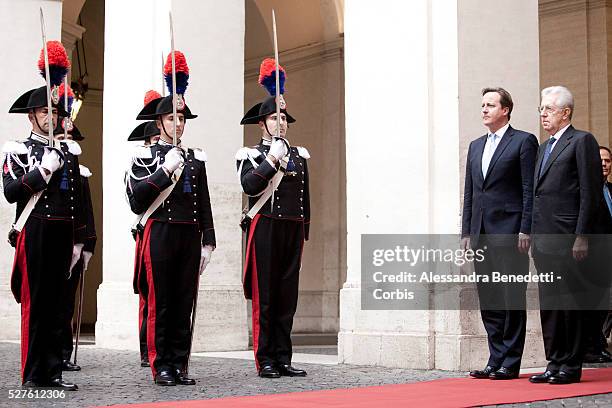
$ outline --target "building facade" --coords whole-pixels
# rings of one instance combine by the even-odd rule
[[[20,1],[0,0],[1,44],[9,72],[0,77],[0,106],[7,108],[22,91],[43,84],[35,68],[41,44],[38,7],[45,11],[48,39],[61,39],[72,58],[72,79],[88,84],[76,123],[84,134],[82,162],[95,173],[91,180],[100,243],[86,277],[85,321],[100,347],[137,349],[138,297],[132,293],[133,241],[129,232],[133,217],[124,198],[123,173],[130,160],[131,145],[126,140],[147,89],[162,91],[162,60],[170,49],[168,13],[173,12],[176,48],[186,53],[190,69],[190,85],[185,99],[199,118],[188,123],[184,137],[186,145],[203,148],[208,154],[208,173],[218,244],[201,282],[194,351],[240,350],[249,347],[249,305],[242,296],[242,238],[238,223],[243,201],[235,170],[234,154],[240,146],[257,143],[257,131],[239,126],[244,110],[265,95],[256,82],[260,59],[272,56],[271,9],[276,9],[281,63],[287,70],[286,101],[297,121],[287,133],[293,144],[306,146],[310,152],[312,221],[310,241],[305,246],[300,282],[300,297],[294,332],[337,337],[340,363],[420,368],[469,369],[479,365],[488,345],[478,311],[367,311],[360,308],[361,235],[372,233],[459,233],[464,165],[469,142],[484,133],[480,120],[480,88],[501,85],[512,93],[515,103],[511,124],[540,135],[537,111],[540,89],[561,82],[576,94],[575,125],[592,131],[602,145],[609,145],[612,68],[612,3],[602,0],[528,0],[520,1],[382,0],[375,2],[356,0],[239,0],[223,1],[171,0],[34,0]],[[0,339],[19,338],[19,308],[11,298],[9,284],[13,250],[8,244],[0,244]],[[529,312],[527,345],[524,366],[541,365],[544,361],[538,313]],[[22,117],[6,114],[0,125],[2,141],[27,137],[27,123]],[[0,202],[0,231],[9,231],[15,210],[4,201]]]

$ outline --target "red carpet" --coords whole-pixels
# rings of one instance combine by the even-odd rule
[[[468,378],[455,378],[404,384],[389,385],[359,388],[316,391],[202,400],[190,400],[140,404],[118,405],[112,407],[189,408],[225,408],[248,407],[282,408],[291,407],[334,407],[367,408],[374,407],[390,408],[401,406],[454,407],[463,407],[537,401],[607,393],[612,392],[612,368],[584,370],[581,383],[566,385],[530,384],[525,376],[518,380],[504,381],[479,380]]]

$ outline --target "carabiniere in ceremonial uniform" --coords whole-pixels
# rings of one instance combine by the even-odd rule
[[[310,220],[309,180],[307,160],[311,156],[304,147],[288,147],[288,142],[285,138],[286,123],[292,123],[296,120],[287,112],[282,94],[284,85],[284,69],[280,69],[280,118],[276,117],[276,96],[270,96],[250,109],[242,120],[240,124],[259,124],[262,131],[262,140],[257,146],[241,148],[236,155],[238,172],[243,190],[248,197],[249,208],[242,225],[247,234],[246,256],[243,282],[246,299],[252,299],[253,333],[253,344],[257,370],[260,377],[275,378],[281,376],[305,376],[306,372],[291,366],[292,353],[291,332],[298,299],[299,274],[304,241],[308,240]],[[275,60],[265,59],[260,68],[260,82],[271,95],[275,95]],[[273,137],[279,122],[281,138]]]
[[[133,283],[133,287],[134,293],[139,295],[138,330],[139,335],[140,367],[150,367],[147,344],[147,327],[148,305],[146,279],[139,280],[140,265],[141,241],[138,232],[138,225],[134,225],[131,232],[133,237],[136,242],[135,251],[135,258],[137,261],[134,266]],[[127,140],[134,142],[141,142],[144,144],[136,146],[133,156],[133,166],[139,167],[146,174],[151,175],[153,171],[157,170],[157,163],[151,162],[147,160],[144,163],[139,157],[143,156],[149,159],[150,153],[148,150],[149,146],[159,140],[160,131],[155,121],[148,121],[140,124],[131,132]],[[126,186],[126,198],[130,206],[138,206],[134,199],[129,181],[130,176],[127,170],[124,179]],[[152,101],[157,99],[156,104],[162,96],[155,90],[150,90],[145,94],[144,105],[146,106]],[[142,290],[138,286],[145,286]]]
[[[63,327],[62,334],[62,343],[63,347],[62,354],[62,371],[80,371],[81,367],[71,361],[72,352],[76,352],[73,342],[73,326],[78,331],[81,323],[83,307],[81,303],[84,299],[79,299],[79,309],[77,313],[77,319],[73,319],[74,315],[76,293],[80,282],[83,286],[85,272],[93,255],[97,239],[89,179],[92,175],[91,171],[80,163],[79,168],[82,186],[78,204],[82,208],[85,218],[84,244],[81,257],[68,274],[68,278],[64,286],[64,292],[62,296]],[[67,112],[68,116],[59,122],[55,130],[55,139],[70,143],[70,141],[80,142],[85,139],[76,125],[72,122],[71,118],[74,95],[69,85],[65,83],[60,86],[59,95],[60,105]]]
[[[14,103],[9,113],[27,113],[32,124],[32,131],[28,139],[22,142],[8,142],[3,149],[3,180],[4,194],[8,202],[17,204],[16,223],[33,194],[41,194],[20,232],[14,231],[10,238],[15,247],[15,256],[11,280],[11,289],[17,302],[21,304],[22,382],[25,387],[57,387],[69,390],[77,390],[77,385],[62,381],[62,350],[61,337],[62,325],[61,300],[62,292],[72,261],[80,257],[85,235],[84,213],[78,203],[81,192],[81,185],[78,156],[81,152],[77,142],[61,143],[57,149],[49,148],[48,131],[48,112],[46,86],[26,92]],[[67,114],[55,103],[53,109],[61,117]]]
[[[132,211],[139,215],[152,211],[139,233],[137,246],[141,249],[136,261],[138,292],[147,295],[148,310],[147,323],[147,343],[149,360],[155,382],[159,385],[194,385],[196,380],[187,377],[186,367],[188,363],[192,328],[190,319],[195,298],[197,294],[198,272],[204,270],[216,245],[206,170],[206,154],[199,149],[187,149],[172,145],[172,104],[173,96],[152,100],[138,115],[138,119],[147,120],[156,119],[161,132],[161,138],[157,144],[140,148],[131,168],[127,187]],[[182,98],[186,85],[186,75],[181,75],[185,80],[183,86],[177,79],[177,98],[181,100],[177,107],[177,137],[182,135],[184,120],[195,118]],[[177,70],[186,65],[183,54],[177,52]],[[169,195],[159,202],[167,190]],[[157,199],[160,206],[154,207]],[[166,63],[166,73],[170,69]]]

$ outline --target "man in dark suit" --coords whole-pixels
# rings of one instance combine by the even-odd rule
[[[593,271],[589,264],[598,252],[598,243],[592,234],[598,233],[598,218],[601,214],[602,194],[602,173],[597,141],[592,134],[575,129],[571,124],[574,105],[572,93],[562,85],[544,89],[541,94],[540,117],[542,126],[551,139],[540,145],[535,173],[532,229],[533,239],[532,253],[538,273],[554,272],[555,278],[553,283],[539,283],[540,313],[546,358],[549,362],[545,373],[529,377],[532,383],[566,384],[580,381],[584,353],[585,313],[584,296],[580,297],[581,280]]]
[[[607,148],[603,146],[600,146],[600,154],[602,161],[603,172],[604,178],[604,195],[606,202],[606,206],[610,215],[612,221],[612,184],[607,180],[612,172],[612,152]],[[604,339],[607,339],[612,331],[612,311],[609,311],[603,327],[603,331]]]
[[[484,261],[475,263],[476,274],[489,276],[494,270],[503,274],[528,274],[532,200],[533,176],[538,143],[535,136],[526,132],[514,129],[509,124],[513,103],[510,95],[504,88],[484,88],[482,92],[482,121],[489,132],[470,143],[466,166],[462,228],[462,248],[485,249]],[[526,323],[525,300],[526,284],[478,284],[478,290],[482,319],[487,335],[490,355],[485,369],[471,371],[470,376],[476,378],[513,379],[518,377],[525,340]]]
[[[607,309],[593,310],[587,313],[588,317],[587,321],[590,325],[586,338],[584,363],[607,363],[612,362],[612,356],[608,351],[606,337],[604,335],[606,328],[606,321],[609,313]],[[612,155],[609,148],[600,145],[599,150],[601,161],[603,177],[603,194],[605,205],[602,205],[602,212],[600,224],[605,230],[605,234],[612,234],[612,184],[607,181],[612,165]],[[603,260],[606,269],[609,269],[612,263],[609,257]]]

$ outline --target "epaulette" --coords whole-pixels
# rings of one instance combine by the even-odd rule
[[[152,155],[151,150],[149,146],[137,146],[134,150],[132,156],[135,160],[137,158],[140,159],[152,159]]]
[[[296,147],[297,151],[300,156],[306,159],[310,159],[310,155],[308,151],[305,147],[297,146]]]
[[[73,140],[67,140],[63,143],[66,143],[68,147],[69,152],[74,155],[77,156],[81,154],[82,152],[80,145],[75,141]]]
[[[195,159],[196,159],[203,162],[207,162],[207,154],[201,149],[197,148],[193,148],[194,155]]]
[[[92,172],[85,166],[80,164],[79,167],[81,177],[82,176],[88,178],[92,175]]]
[[[10,154],[10,153],[19,155],[28,153],[28,149],[26,145],[22,142],[16,141],[8,141],[6,142],[5,142],[2,148],[2,153],[6,154]]]
[[[235,156],[236,160],[240,161],[248,159],[249,157],[254,159],[258,157],[262,154],[258,149],[246,147],[241,147],[238,151]]]

